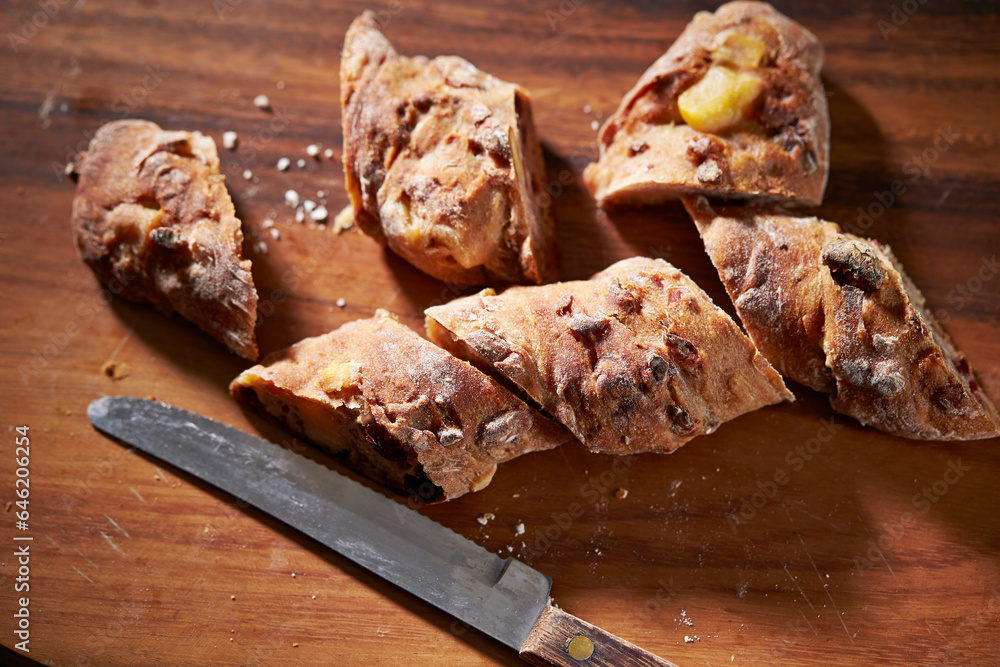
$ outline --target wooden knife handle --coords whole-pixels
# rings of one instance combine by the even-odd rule
[[[677,667],[674,663],[665,660],[555,607],[548,606],[540,615],[520,650],[520,657],[529,663],[540,666],[553,665],[560,667],[636,667],[642,666]]]

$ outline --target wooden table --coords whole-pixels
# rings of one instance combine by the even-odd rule
[[[246,365],[181,318],[166,319],[148,306],[103,299],[100,285],[76,256],[67,224],[74,188],[62,168],[102,122],[123,116],[149,118],[168,128],[240,133],[239,147],[220,156],[244,229],[262,304],[261,348],[269,351],[386,307],[417,327],[424,307],[455,296],[449,287],[425,276],[360,234],[296,224],[281,199],[288,188],[312,196],[321,189],[332,213],[344,206],[337,69],[343,34],[364,3],[216,1],[115,3],[53,0],[3,3],[0,110],[3,148],[0,229],[2,418],[0,596],[0,643],[13,647],[18,597],[30,596],[30,657],[52,665],[121,664],[521,664],[513,652],[472,631],[455,633],[451,619],[255,511],[241,511],[222,493],[128,451],[91,429],[84,412],[90,401],[104,394],[150,395],[280,441],[289,437],[237,407],[226,385]],[[504,464],[488,489],[423,512],[491,550],[520,558],[554,578],[553,597],[563,608],[680,664],[987,664],[1000,653],[1000,440],[952,444],[909,441],[867,429],[830,411],[825,397],[794,385],[798,401],[750,413],[669,456],[608,457],[566,447]],[[891,245],[977,371],[987,393],[1000,400],[1000,334],[998,110],[1000,103],[1000,21],[997,4],[908,2],[842,6],[825,3],[780,3],[780,8],[815,32],[827,47],[825,78],[833,122],[832,173],[821,215],[858,230],[858,207],[877,213],[860,230]],[[400,2],[374,3],[401,53],[455,54],[534,91],[535,114],[552,182],[568,181],[554,200],[567,278],[580,278],[632,254],[660,256],[682,268],[731,312],[731,306],[689,220],[678,205],[608,216],[596,210],[581,181],[582,166],[596,155],[594,121],[600,122],[703,3],[519,2]],[[30,426],[30,529],[15,530],[13,426]],[[30,536],[30,594],[17,593],[13,534]],[[334,150],[333,158],[308,159],[303,149],[312,142]],[[272,100],[269,114],[251,103],[262,92]],[[287,173],[274,168],[281,156],[294,160]],[[273,215],[280,241],[262,226]],[[484,527],[475,520],[486,511],[497,516]]]

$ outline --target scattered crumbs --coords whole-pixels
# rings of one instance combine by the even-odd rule
[[[236,146],[238,142],[238,136],[236,132],[232,131],[227,131],[222,134],[223,145],[226,149],[233,150]]]
[[[252,180],[253,176],[253,172],[249,169],[245,169],[243,173],[243,178],[246,180]]]
[[[263,221],[262,226],[263,228],[267,229],[273,227],[275,222],[273,219],[268,218]]]
[[[71,161],[66,164],[64,168],[64,175],[68,176],[72,176],[75,172],[75,163]],[[23,195],[23,188],[21,188],[20,195]]]
[[[337,307],[342,308],[346,307],[346,300],[342,297],[337,299],[335,303]]]
[[[526,544],[523,540],[521,543],[521,547],[522,549],[526,548]]]
[[[674,497],[677,493],[679,489],[683,482],[684,481],[680,479],[676,479],[671,482],[670,488],[670,492],[669,497]]]
[[[121,381],[130,375],[130,368],[128,364],[124,363],[118,363],[108,360],[102,367],[102,372],[114,382]]]
[[[495,514],[487,512],[477,518],[477,522],[484,526],[491,520],[495,518]]]
[[[334,221],[333,232],[339,233],[354,226],[353,205],[347,204],[336,217]]]
[[[285,171],[289,168],[291,163],[290,159],[286,157],[281,157],[278,161],[276,166],[279,171]]]
[[[271,228],[270,233],[271,237],[275,240],[280,240],[280,234],[279,230],[275,228]]]
[[[314,595],[312,595],[312,599],[315,600],[316,598],[316,596]]]
[[[328,211],[325,206],[320,205],[313,210],[310,214],[311,218],[315,221],[320,222],[327,220],[328,216]]]
[[[253,102],[256,107],[263,110],[267,110],[270,109],[270,102],[268,96],[263,94],[259,94],[254,98]]]
[[[301,158],[296,161],[296,164],[299,169],[306,167],[306,160]]]
[[[508,545],[507,548],[508,552],[511,553],[513,552],[513,546]]]
[[[235,595],[231,595],[231,601],[235,601],[236,600],[236,596]]]
[[[596,120],[592,120],[590,125],[592,130],[596,131],[599,129],[600,125],[598,121]]]
[[[296,575],[293,571],[291,574],[292,579],[293,578],[297,577],[296,576]]]
[[[319,156],[320,152],[320,147],[315,144],[311,144],[305,148],[307,155],[315,158]]]
[[[513,495],[512,493],[512,498],[519,498],[521,494],[519,493],[514,493]]]
[[[690,643],[696,641],[700,641],[700,637],[696,636],[689,636],[685,635],[684,640],[686,643]]]
[[[333,149],[329,148],[326,148],[323,153],[324,157],[328,159],[332,159],[334,157],[334,153]]]
[[[292,645],[293,647],[297,647],[300,645],[296,642],[293,642]]]
[[[592,111],[592,107],[589,105],[585,105],[583,108],[583,112],[589,115]]]
[[[306,199],[302,204],[303,208],[307,213],[311,213],[317,206],[316,202]]]
[[[276,84],[277,89],[280,90],[284,90],[285,88],[285,82],[283,81],[278,81]]]
[[[521,535],[525,533],[525,527],[524,523],[519,523],[514,526],[514,529],[515,535]]]
[[[290,190],[285,191],[284,197],[285,203],[289,206],[294,208],[298,206],[300,199],[298,193],[294,190]]]
[[[257,254],[267,254],[268,250],[268,247],[265,241],[259,239],[254,245],[254,249]]]
[[[624,488],[620,488],[616,490],[614,495],[616,499],[623,500],[628,496],[628,490]]]

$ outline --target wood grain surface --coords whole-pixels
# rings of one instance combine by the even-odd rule
[[[692,225],[678,204],[608,215],[596,210],[581,181],[582,166],[596,155],[594,122],[599,123],[705,3],[544,0],[540,2],[341,2],[32,0],[0,3],[0,212],[0,423],[0,644],[13,648],[19,597],[29,597],[31,658],[52,665],[185,664],[516,665],[515,654],[261,514],[99,435],[86,421],[86,404],[103,394],[149,395],[284,443],[290,438],[234,404],[226,384],[247,365],[188,323],[107,295],[74,251],[68,224],[74,186],[62,169],[103,121],[127,116],[152,119],[166,128],[239,133],[238,149],[220,151],[261,296],[260,345],[266,352],[387,307],[417,327],[424,308],[464,292],[426,277],[361,234],[296,224],[281,199],[288,188],[317,200],[320,189],[334,215],[344,204],[338,93],[339,48],[349,22],[366,7],[378,10],[388,36],[404,54],[456,54],[533,92],[568,278],[581,278],[634,254],[663,257],[688,273],[725,309],[733,311]],[[485,491],[421,511],[496,553],[513,555],[552,577],[554,601],[566,611],[680,665],[990,664],[1000,651],[1000,441],[925,444],[884,435],[831,412],[825,397],[792,384],[798,400],[747,415],[667,456],[609,457],[571,447],[525,456],[503,466]],[[988,394],[1000,400],[1000,162],[1000,17],[996,2],[778,2],[778,8],[816,32],[828,50],[824,74],[833,124],[831,177],[820,215],[890,244],[972,364]],[[29,530],[15,529],[15,425],[31,427]],[[30,593],[18,593],[14,534],[30,537]],[[333,158],[305,156],[312,142],[334,150]],[[271,113],[251,103],[261,92],[270,96]],[[274,167],[281,156],[294,160],[286,173]],[[496,516],[483,527],[475,519],[487,511]],[[279,240],[263,227],[273,217]]]

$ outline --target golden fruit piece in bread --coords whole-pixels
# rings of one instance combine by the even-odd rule
[[[545,283],[558,278],[559,260],[553,221],[548,211],[548,196],[543,189],[546,165],[534,130],[529,93],[518,85],[499,80],[458,57],[400,57],[378,28],[374,13],[366,12],[355,20],[347,33],[340,70],[344,146],[343,157],[346,184],[358,227],[424,272],[443,280],[460,284],[484,284],[492,281]]]
[[[673,45],[643,75],[599,131],[600,159],[585,169],[584,180],[602,207],[651,204],[692,194],[819,204],[828,178],[830,121],[826,98],[820,78],[824,50],[814,34],[762,2],[739,2],[723,4],[715,13],[699,12]]]
[[[106,123],[97,131],[87,151],[77,156],[74,167],[79,176],[72,212],[71,223],[79,255],[113,293],[132,301],[149,301],[166,314],[176,311],[241,356],[253,360],[258,357],[255,336],[257,295],[251,275],[251,261],[241,258],[242,230],[219,168],[219,161],[214,140],[197,132],[165,131],[154,123],[142,120],[123,120]]]
[[[684,203],[698,227],[706,248],[746,328],[760,350],[782,374],[818,391],[830,392],[832,408],[880,430],[910,438],[932,440],[966,440],[1000,436],[1000,415],[976,381],[969,364],[925,305],[924,299],[887,246],[841,232],[838,225],[811,217],[797,217],[775,207],[711,207],[704,197],[685,199]]]
[[[330,333],[303,340],[286,349],[270,354],[262,363],[241,373],[230,385],[231,394],[242,403],[272,417],[298,435],[342,458],[348,466],[400,493],[406,493],[426,502],[449,499],[484,488],[492,479],[498,464],[527,452],[548,449],[573,439],[565,430],[530,407],[481,372],[424,339],[381,309],[373,318],[351,322]]]
[[[778,375],[732,320],[692,281],[665,261],[638,257],[618,262],[589,280],[525,287],[511,287],[498,296],[490,290],[425,310],[428,333],[432,341],[498,375],[563,424],[592,451],[619,454],[673,451],[695,436],[712,432],[723,422],[760,407],[793,398]]]

